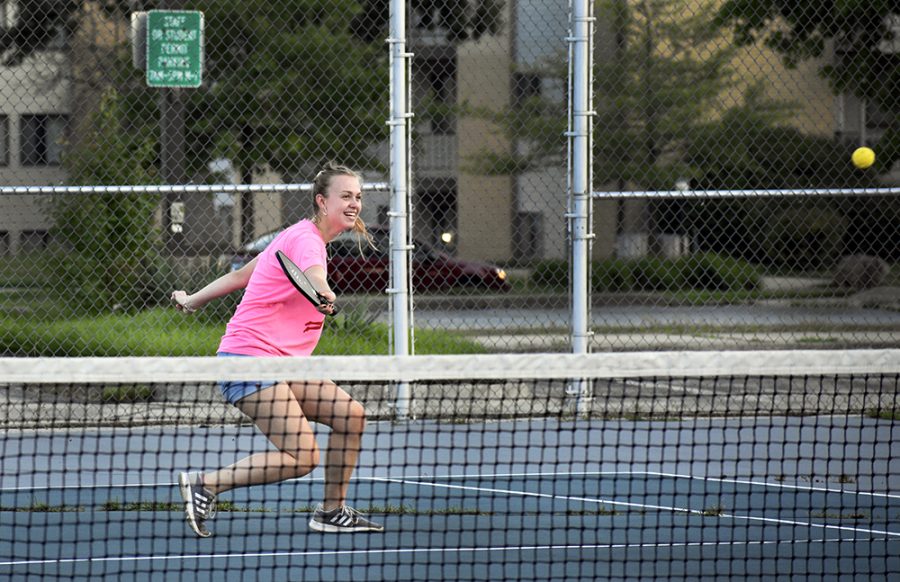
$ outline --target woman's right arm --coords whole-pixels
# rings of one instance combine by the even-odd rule
[[[210,283],[194,294],[188,294],[182,290],[177,290],[172,293],[171,298],[177,310],[187,313],[191,313],[213,300],[237,290],[245,288],[259,259],[255,258],[239,269],[225,274]]]

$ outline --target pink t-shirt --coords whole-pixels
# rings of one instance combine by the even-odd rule
[[[275,252],[281,250],[304,271],[316,265],[326,268],[327,257],[325,243],[317,227],[310,220],[302,220],[279,234],[260,255],[240,303],[227,326],[218,351],[251,356],[292,356],[311,355],[319,340],[325,316],[292,286],[278,263]]]

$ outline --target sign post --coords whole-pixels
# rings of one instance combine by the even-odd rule
[[[147,85],[151,87],[194,88],[201,86],[203,70],[203,40],[204,20],[203,13],[198,11],[164,10],[152,10],[147,13],[146,32],[147,49],[146,70]]]

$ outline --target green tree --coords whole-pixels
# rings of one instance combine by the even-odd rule
[[[340,159],[359,167],[378,168],[377,162],[370,154],[370,146],[387,138],[388,72],[384,43],[365,43],[352,35],[347,22],[362,9],[360,3],[353,0],[203,0],[194,6],[206,14],[207,79],[202,89],[191,93],[186,107],[187,151],[200,156],[197,165],[202,168],[209,159],[230,158],[245,180],[252,171],[266,166],[290,180],[306,180],[323,160]],[[242,196],[243,238],[252,237],[252,196]]]
[[[883,198],[857,197],[832,198],[818,197],[768,197],[762,198],[693,200],[682,205],[679,218],[684,232],[690,232],[698,250],[716,252],[785,268],[804,270],[830,268],[842,254],[865,253],[890,258],[897,252],[892,241],[900,215],[900,201]],[[695,188],[707,190],[726,189],[813,189],[873,187],[877,185],[873,173],[856,171],[847,161],[848,148],[828,137],[804,135],[800,130],[782,123],[795,109],[766,100],[761,85],[750,86],[742,105],[729,109],[721,119],[707,125],[688,146],[685,157],[687,164],[697,170],[693,177]]]
[[[388,96],[387,54],[383,42],[365,42],[351,32],[350,21],[361,14],[366,3],[355,0],[200,0],[188,6],[205,14],[205,49],[204,82],[200,88],[170,94],[183,112],[184,132],[174,156],[183,151],[183,175],[190,180],[205,172],[209,160],[228,157],[246,182],[253,171],[265,168],[279,173],[287,180],[305,180],[324,159],[337,159],[363,168],[378,168],[371,146],[387,138]],[[91,35],[89,0],[41,0],[41,9],[20,11],[13,27],[0,31],[0,38],[7,39],[8,53],[20,59],[43,46],[41,39],[62,27],[73,33],[81,28],[84,37]],[[125,42],[118,48],[118,65],[98,75],[90,70],[85,79],[73,78],[73,84],[117,87],[124,109],[131,111],[127,131],[160,133],[160,90],[147,88],[142,74],[131,65],[131,46]],[[113,0],[100,3],[104,14],[125,25],[132,2]],[[253,196],[243,197],[245,237],[252,231]],[[150,1],[141,3],[137,8],[154,9],[159,3]],[[81,144],[80,136],[73,136],[73,145]],[[84,62],[74,72],[85,73]],[[107,54],[109,49],[97,46],[97,51]],[[160,156],[160,160],[170,160],[172,155]]]
[[[595,181],[600,184],[609,182],[630,183],[648,189],[671,189],[678,178],[690,177],[694,170],[684,166],[681,155],[685,146],[710,117],[723,91],[732,86],[734,75],[730,65],[735,52],[733,47],[720,42],[720,35],[711,22],[712,1],[699,2],[686,11],[683,2],[676,0],[643,0],[633,3],[616,0],[601,0],[597,13],[612,22],[616,43],[614,58],[599,61],[595,66],[597,116],[595,142]]]
[[[383,125],[387,115],[387,58],[383,42],[368,43],[351,33],[351,21],[362,14],[370,2],[355,0],[200,0],[188,7],[205,13],[205,63],[204,86],[188,93],[187,113],[189,170],[204,167],[210,156],[228,155],[245,171],[263,163],[282,173],[303,169],[303,162],[316,164],[323,159],[333,157],[364,164],[373,162],[366,156],[367,146],[387,136]],[[90,0],[38,0],[24,3],[10,27],[0,27],[0,49],[5,57],[18,60],[45,47],[59,29],[73,33],[86,24]],[[116,88],[149,127],[159,123],[155,100],[158,90],[141,90],[144,76],[130,67],[130,46],[122,45],[122,67],[107,74],[107,81]],[[125,23],[135,3],[124,0],[99,1],[103,13]],[[147,10],[157,8],[158,2],[146,1],[136,8]]]
[[[205,12],[205,71],[203,87],[186,93],[186,167],[189,175],[203,168],[210,159],[228,156],[243,174],[263,165],[288,175],[306,173],[325,158],[338,158],[360,166],[375,166],[370,146],[386,138],[388,77],[387,56],[383,41],[387,34],[389,2],[384,0],[201,0],[184,7]],[[0,45],[5,57],[18,60],[44,47],[59,29],[71,33],[86,27],[91,0],[37,0],[25,2],[15,21],[7,28],[0,27]],[[414,26],[445,31],[452,42],[497,31],[504,0],[409,0]],[[142,75],[130,68],[130,47],[122,46],[122,66],[106,76],[137,114],[133,124],[158,125],[157,91],[144,88]],[[96,3],[104,14],[126,24],[130,10],[158,8],[156,1],[104,0]]]
[[[355,164],[374,164],[366,152],[369,145],[386,137],[387,97],[387,65],[384,47],[362,43],[350,34],[347,20],[361,10],[360,3],[353,0],[205,0],[194,6],[206,14],[207,26],[206,46],[208,79],[203,89],[192,93],[188,109],[188,124],[192,148],[204,152],[203,159],[227,156],[245,171],[264,163],[285,174],[305,169],[303,165],[331,158],[350,160]]]
[[[594,59],[594,107],[597,113],[594,123],[594,184],[614,184],[618,190],[634,185],[644,189],[671,189],[678,178],[689,178],[698,172],[684,161],[685,147],[703,130],[723,91],[733,85],[733,73],[729,65],[736,49],[721,42],[721,32],[714,27],[711,16],[715,2],[709,0],[699,3],[687,14],[680,0],[642,0],[636,3],[617,0],[597,0],[597,20],[608,25],[615,40],[610,55]],[[468,160],[475,171],[494,174],[517,173],[547,165],[559,165],[565,156],[566,141],[562,136],[566,123],[566,102],[535,95],[523,99],[505,111],[467,111],[495,122],[518,147],[508,154],[484,151]],[[534,69],[519,72],[564,86],[567,72],[566,55],[562,53],[547,60]],[[652,201],[647,206],[644,228],[655,235],[662,229],[664,205]]]
[[[886,171],[900,156],[900,34],[900,2],[893,0],[799,0],[788,2],[777,0],[727,0],[717,13],[717,23],[731,28],[738,45],[762,43],[781,54],[786,65],[792,68],[802,61],[823,56],[828,42],[832,40],[839,57],[820,68],[820,74],[829,81],[835,93],[849,92],[874,103],[889,116],[890,124],[878,145],[877,167]]]
[[[597,0],[598,21],[610,23],[616,42],[612,58],[594,58],[594,100],[597,113],[594,123],[594,178],[596,183],[631,183],[647,189],[670,189],[677,178],[690,176],[691,172],[680,160],[684,146],[704,124],[721,93],[732,84],[733,74],[728,65],[735,49],[714,42],[720,36],[710,19],[712,0],[703,3],[685,15],[683,3],[677,0],[643,0],[633,3],[616,0]],[[526,143],[528,147],[513,154],[480,153],[470,161],[479,171],[492,173],[519,172],[563,159],[566,141],[559,138],[566,123],[566,103],[533,94],[504,111],[467,111],[495,121],[511,139]],[[566,56],[561,53],[522,73],[564,84],[567,73]]]
[[[76,194],[51,197],[48,202],[50,215],[54,220],[54,237],[67,251],[60,256],[56,271],[66,286],[57,290],[64,293],[68,307],[76,313],[138,308],[147,304],[154,292],[153,277],[159,265],[159,234],[154,217],[159,202],[155,196],[132,194]],[[84,146],[64,157],[63,162],[69,174],[71,185],[108,185],[153,184],[159,182],[156,166],[156,144],[154,138],[143,133],[124,130],[122,122],[126,115],[116,92],[109,89],[104,95],[91,126],[91,133]]]

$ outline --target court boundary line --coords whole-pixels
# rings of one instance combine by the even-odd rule
[[[714,515],[709,515],[707,511],[688,508],[618,501],[576,496],[563,496],[545,493],[528,492],[506,489],[475,487],[456,485],[430,483],[423,481],[413,481],[384,479],[384,481],[397,483],[448,489],[472,491],[529,497],[556,499],[567,501],[576,501],[634,508],[645,510],[650,509],[675,513],[684,513],[720,519],[730,519],[738,521],[748,521],[813,528],[869,534],[874,536],[881,535],[900,538],[900,531],[880,530],[828,524],[819,524],[811,522],[726,513],[721,513]]]
[[[355,480],[479,492],[512,496],[541,498],[634,508],[643,510],[647,509],[722,519],[767,523],[850,532],[877,536],[900,537],[900,531],[882,530],[777,518],[729,513],[709,514],[709,510],[621,501],[599,498],[563,495],[486,487],[477,487],[427,481],[421,476],[382,477],[372,476],[361,476]],[[433,480],[446,479],[478,479],[502,477],[526,477],[555,476],[648,475],[672,478],[790,489],[812,492],[877,497],[893,500],[900,498],[896,495],[825,488],[809,487],[733,479],[728,479],[649,471],[607,472],[586,472],[554,472],[436,475],[426,477]],[[60,490],[106,488],[115,489],[153,487],[173,487],[176,483],[154,483],[149,484],[93,485],[69,485],[26,488],[0,488],[0,493],[43,490]],[[321,482],[323,478],[310,478],[308,476],[286,482]]]
[[[419,480],[432,479],[436,480],[445,479],[458,480],[471,479],[547,477],[606,476],[640,475],[736,484],[772,488],[884,498],[894,500],[900,500],[900,495],[875,491],[869,491],[798,485],[745,479],[718,477],[706,477],[687,474],[652,471],[538,471],[532,472],[444,474],[440,475],[408,475],[381,477],[373,476],[354,476],[353,481],[374,481],[382,479],[414,479]],[[49,485],[37,485],[22,487],[0,487],[0,493],[10,493],[36,491],[94,489],[99,488],[119,489],[153,487],[176,487],[178,482],[155,482],[149,483],[94,484]],[[324,482],[324,477],[303,477],[285,480],[281,483]]]
[[[774,488],[793,489],[806,491],[845,494],[888,498],[900,500],[900,495],[873,491],[868,491],[778,483],[745,479],[718,477],[706,477],[687,474],[656,471],[540,471],[536,472],[508,473],[486,473],[433,475],[420,475],[398,478],[407,478],[424,479],[428,478],[439,479],[465,479],[515,477],[534,477],[557,476],[565,477],[582,476],[600,476],[641,475],[737,484]]]
[[[54,564],[58,565],[87,563],[140,562],[162,560],[168,561],[185,560],[202,560],[298,557],[364,555],[412,554],[431,553],[465,553],[502,552],[596,550],[687,548],[696,547],[761,546],[787,544],[816,544],[881,541],[883,538],[867,538],[863,539],[849,538],[810,538],[801,540],[769,540],[657,543],[565,545],[533,545],[445,548],[392,548],[357,550],[322,550],[283,552],[257,552],[173,555],[119,556],[8,561],[0,563],[0,567],[34,566]]]
[[[832,543],[894,541],[900,533],[863,528],[731,514],[721,514],[710,516],[703,510],[608,500],[598,498],[558,495],[506,489],[475,487],[425,481],[418,477],[358,477],[359,481],[383,482],[503,494],[508,495],[547,498],[650,509],[725,519],[754,521],[870,535],[862,539],[855,537],[728,541],[661,543],[564,545],[494,546],[483,548],[476,547],[456,548],[397,548],[373,550],[326,550],[287,552],[250,552],[231,554],[210,554],[127,556],[0,561],[0,567],[17,567],[55,564],[59,565],[85,563],[131,562],[166,560],[239,559],[317,556],[410,554],[423,553],[462,553],[575,550],[665,548],[757,546],[806,543]],[[646,475],[748,484],[758,486],[769,486],[850,494],[869,494],[865,492],[828,489],[729,479],[700,477],[673,473],[642,471],[585,471],[581,472],[543,472],[439,475],[427,476],[432,479],[463,479],[509,477],[560,476]],[[174,486],[172,483],[103,485],[98,487],[122,488]],[[98,485],[75,485],[58,488],[96,488]],[[315,482],[322,479],[305,477],[291,480]],[[893,499],[899,496],[873,494]]]

